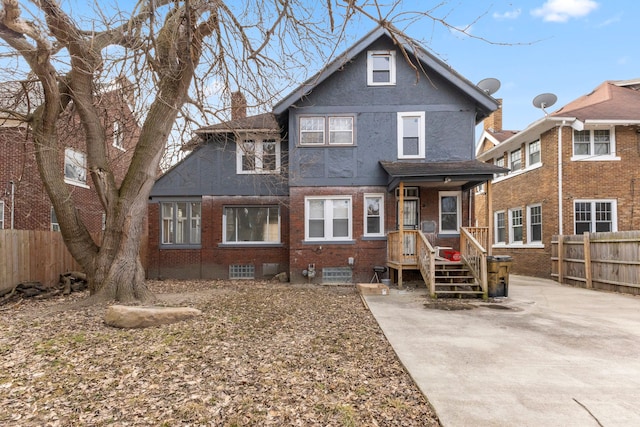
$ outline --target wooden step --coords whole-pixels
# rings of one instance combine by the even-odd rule
[[[437,290],[436,289],[435,294],[468,294],[483,295],[483,291],[478,291],[468,290],[460,291],[462,290],[452,291]]]

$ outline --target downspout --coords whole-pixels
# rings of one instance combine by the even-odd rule
[[[14,221],[15,201],[15,185],[14,181],[10,181],[11,187],[11,228],[13,231],[14,227]]]
[[[562,122],[558,128],[558,233],[561,237],[563,234],[563,183],[562,174],[563,170],[562,163],[562,128],[566,125],[566,121],[562,121]]]

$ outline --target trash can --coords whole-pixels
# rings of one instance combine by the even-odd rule
[[[487,256],[487,273],[488,296],[491,297],[507,297],[508,295],[509,276],[512,263],[512,256],[500,255],[502,256]]]

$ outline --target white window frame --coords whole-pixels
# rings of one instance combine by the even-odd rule
[[[176,200],[174,201],[164,201],[160,202],[160,245],[167,247],[192,247],[201,245],[202,233],[202,205],[201,201],[189,200]],[[176,227],[182,221],[186,222],[185,233],[182,237],[181,242],[177,242],[178,233]],[[186,208],[185,217],[177,218],[178,212],[177,205],[182,203],[186,204]],[[199,205],[200,216],[193,216],[193,205]],[[164,205],[172,205],[171,215],[165,215]]]
[[[496,158],[494,162],[495,165],[501,167],[505,168],[505,156],[503,155],[501,156]],[[506,173],[497,173],[496,176],[496,178],[502,177],[506,175]]]
[[[527,160],[526,168],[541,164],[542,160],[541,154],[541,143],[540,138],[527,144],[527,149],[526,162]],[[537,153],[537,157],[539,157],[538,161],[532,162],[531,158],[533,153]],[[537,151],[531,151],[533,147],[537,147]]]
[[[438,199],[439,215],[439,234],[459,234],[461,225],[461,203],[462,199],[461,195],[461,191],[440,191]],[[443,229],[443,214],[451,214],[451,212],[443,212],[442,199],[445,197],[456,197],[456,229]]]
[[[304,115],[298,117],[299,137],[299,145],[304,146],[351,146],[355,144],[355,115]],[[318,122],[322,124],[321,128],[310,130],[303,130],[302,122],[305,120],[318,120]],[[322,137],[320,142],[303,142],[305,132],[306,133],[321,133]],[[343,143],[335,141],[334,135],[339,132],[345,133],[350,132],[351,135],[350,142]],[[351,130],[337,129],[335,127],[335,123],[338,120],[343,120],[345,119],[349,119],[351,126]]]
[[[87,159],[85,153],[69,148],[65,148],[64,169],[64,181],[69,184],[88,188],[87,181]],[[73,174],[73,176],[67,175],[69,174]]]
[[[519,207],[517,208],[513,208],[508,210],[508,239],[510,244],[522,244],[524,241],[524,224],[523,209]],[[520,227],[520,233],[521,237],[520,240],[515,240],[515,229]],[[520,223],[515,225],[514,221],[519,218]],[[515,215],[516,212],[520,212],[518,216]]]
[[[52,206],[50,211],[51,225],[51,231],[57,232],[61,231],[60,227],[55,211],[53,207]]]
[[[385,221],[384,210],[385,198],[383,193],[364,193],[364,204],[363,209],[364,219],[363,226],[364,236],[371,237],[380,237],[385,235]],[[379,222],[378,224],[379,232],[369,232],[368,227],[370,217],[371,218],[377,218]],[[375,212],[369,212],[369,201],[378,199],[378,209],[377,216]]]
[[[281,244],[281,212],[278,205],[229,205],[223,207],[223,243],[226,245],[260,245]],[[243,209],[241,208],[262,209],[267,210],[267,215],[269,215],[274,208],[277,212],[277,234],[273,240],[253,240],[249,241],[243,240],[233,240],[229,241],[227,222],[228,217],[227,213],[227,209]],[[236,227],[235,236],[239,235],[237,228],[239,226],[238,221],[235,221]],[[273,225],[268,220],[264,225],[268,226]]]
[[[124,142],[124,126],[116,119],[113,123],[113,140],[112,145],[116,148],[122,151],[125,151]]]
[[[494,214],[494,244],[499,245],[506,245],[507,241],[507,217],[506,213],[503,209],[502,211],[496,211]],[[504,237],[502,241],[499,237],[500,233],[499,232],[500,228],[504,230]],[[499,220],[500,215],[502,218],[502,228],[500,227]]]
[[[542,209],[542,205],[538,203],[538,204],[527,205],[527,243],[542,243],[543,229]],[[533,239],[533,225],[539,225],[540,229],[540,239],[536,240]],[[533,223],[533,209],[539,209],[540,223]]]
[[[589,154],[576,154],[576,143],[575,138],[578,131],[574,130],[572,133],[572,154],[571,161],[591,161],[614,160],[620,160],[620,158],[616,156],[616,149],[615,126],[608,127],[603,127],[590,129],[586,129],[581,132],[589,132]],[[598,131],[609,131],[609,153],[605,154],[595,154],[595,147],[596,145],[594,133]]]
[[[520,147],[518,149],[514,150],[509,153],[509,167],[511,170],[510,174],[511,173],[517,173],[521,171],[522,169],[522,151]],[[518,162],[514,161],[514,156],[516,161]],[[516,165],[518,166],[513,166]]]
[[[367,82],[368,86],[392,86],[396,84],[396,50],[376,50],[367,52]],[[375,69],[375,57],[385,57],[389,59],[389,70],[380,68]],[[379,70],[382,71],[388,71],[389,75],[388,81],[380,81],[378,82],[374,81],[374,73]]]
[[[280,173],[281,165],[281,144],[278,137],[266,135],[245,135],[242,139],[241,137],[236,145],[236,168],[237,174],[276,174]],[[273,143],[275,146],[275,169],[265,169],[264,157],[265,153],[264,150],[265,144]],[[254,165],[253,169],[243,170],[244,163],[244,156],[249,154],[245,150],[245,143],[254,143]]]
[[[577,234],[576,205],[578,203],[586,203],[590,204],[590,213],[591,217],[590,222],[590,232],[596,232],[597,221],[596,218],[596,203],[609,203],[611,206],[611,228],[610,232],[617,232],[617,200],[613,199],[574,199],[573,204],[573,226],[574,234]]]
[[[425,159],[425,111],[419,111],[417,112],[397,112],[397,135],[398,159]],[[404,155],[404,118],[414,118],[418,117],[418,155]]]
[[[348,241],[352,240],[352,235],[353,219],[352,213],[353,205],[351,196],[328,195],[330,196],[305,196],[305,241],[312,241],[329,242],[334,241]],[[333,227],[333,205],[335,201],[348,201],[348,210],[347,215],[348,225],[347,236],[343,236],[333,237],[334,232]],[[311,215],[310,202],[320,200],[324,201],[323,210],[324,232],[324,237],[310,237],[310,225]]]
[[[4,229],[4,205],[5,207],[4,201],[0,201],[0,229]]]

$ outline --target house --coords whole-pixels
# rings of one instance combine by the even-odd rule
[[[31,130],[21,121],[16,119],[6,111],[27,115],[42,101],[42,91],[36,81],[15,81],[0,83],[0,104],[5,112],[0,115],[0,206],[0,229],[39,230],[59,230],[56,216],[39,174]],[[60,146],[60,170],[65,174],[65,182],[72,190],[73,202],[90,232],[99,232],[103,228],[104,211],[92,187],[91,178],[87,171],[86,149],[82,130],[72,103],[58,123]],[[139,126],[126,99],[125,85],[104,87],[100,102],[102,106],[102,119],[107,130],[106,148],[117,182],[123,179],[133,152]]]
[[[157,181],[151,193],[149,211],[148,277],[263,279],[284,271],[296,283],[343,283],[370,282],[376,265],[393,273],[392,280],[402,283],[403,277],[427,280],[439,255],[435,247],[461,251],[461,229],[472,224],[471,190],[506,169],[475,160],[474,127],[497,107],[497,101],[412,41],[392,36],[385,28],[377,28],[360,40],[335,61],[277,103],[269,113],[245,117],[241,95],[236,94],[232,103],[233,117],[227,122],[198,130],[202,143]]]
[[[505,134],[501,129],[501,110],[496,110],[489,124],[485,123],[485,130],[478,145],[477,159],[493,164],[508,167],[511,172],[496,177],[492,183],[492,217],[488,222],[482,214],[477,216],[479,225],[492,227],[492,250],[495,255],[506,254],[513,256],[512,271],[524,275],[551,278],[551,241],[554,235],[580,234],[587,232],[636,230],[640,228],[640,107],[640,80],[606,81],[592,91],[529,125],[526,129],[499,140],[496,134]],[[480,211],[485,206],[487,195],[480,191],[475,194],[476,208]]]

